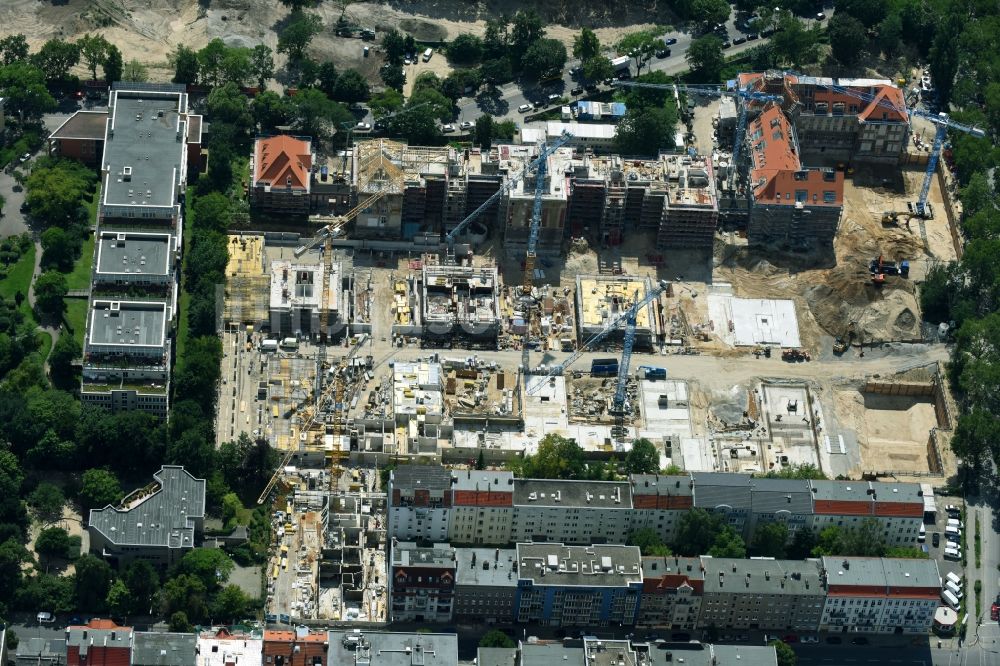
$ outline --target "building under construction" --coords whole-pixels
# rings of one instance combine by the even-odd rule
[[[420,277],[420,313],[424,334],[430,336],[468,336],[476,338],[496,338],[500,327],[500,319],[498,309],[498,270],[494,267],[489,268],[466,266],[428,266],[424,265]]]
[[[536,250],[539,255],[558,255],[564,238],[570,186],[570,175],[573,169],[573,149],[562,146],[547,157],[546,171],[542,188],[540,218]],[[528,246],[529,232],[533,216],[537,183],[537,171],[520,179],[509,191],[504,216],[504,249],[508,256],[523,256]],[[500,171],[508,178],[524,170],[539,154],[537,145],[500,145],[495,148],[492,154],[498,162]]]
[[[249,234],[229,235],[228,246],[228,260],[225,273],[226,277],[224,308],[224,322],[228,325],[247,325],[260,326],[269,320],[269,293],[270,275],[265,266],[265,236]]]
[[[349,319],[349,293],[339,262],[297,263],[287,260],[276,260],[271,262],[269,314],[270,328],[272,336],[323,336],[329,339],[343,331]],[[324,314],[325,309],[326,330],[321,330],[321,320]]]
[[[647,277],[643,278],[630,276],[577,276],[577,319],[581,344],[602,331],[613,321],[654,288],[652,280]],[[658,302],[654,300],[638,311],[636,317],[636,334],[635,343],[636,348],[651,348],[658,333]],[[612,334],[607,341],[621,340],[621,334],[616,335]]]

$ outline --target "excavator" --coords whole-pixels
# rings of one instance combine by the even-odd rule
[[[843,335],[835,339],[833,346],[833,352],[839,355],[844,353],[851,345],[856,335],[856,322],[852,321],[848,325]]]

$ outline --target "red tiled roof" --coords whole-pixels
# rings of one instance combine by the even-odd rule
[[[666,495],[638,494],[633,494],[633,504],[636,509],[687,509],[693,507],[693,497],[689,495],[678,496]]]
[[[492,507],[513,506],[512,492],[481,491],[469,490],[456,490],[453,494],[453,506],[487,506]]]
[[[81,658],[80,646],[68,646],[66,666],[129,666],[131,662],[131,648],[121,647],[106,648],[106,647],[92,645],[88,647],[86,656]]]
[[[255,163],[255,183],[269,184],[273,187],[286,187],[289,182],[293,189],[304,189],[308,186],[309,172],[312,166],[309,142],[283,135],[257,140]]]
[[[874,507],[874,515],[881,516],[914,517],[922,517],[924,512],[923,503],[880,502],[876,501]]]
[[[871,515],[872,511],[872,507],[871,502],[860,500],[824,500],[816,499],[814,502],[814,513],[820,515],[847,515],[862,516]]]

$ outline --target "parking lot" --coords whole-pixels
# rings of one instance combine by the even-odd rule
[[[965,579],[965,568],[961,556],[946,555],[945,550],[957,542],[949,540],[946,531],[949,518],[955,516],[964,526],[964,505],[961,498],[938,496],[936,517],[933,523],[925,522],[926,535],[924,543],[919,545],[926,546],[929,556],[937,560],[942,581],[946,581],[948,573],[953,573],[960,578]],[[974,561],[974,547],[972,543],[972,532],[962,528],[961,533],[961,548],[959,552]],[[946,508],[952,505],[962,513],[954,512],[950,515]],[[962,588],[963,596],[966,591],[963,583]],[[974,599],[965,601],[974,603]],[[967,535],[969,544],[965,543]]]

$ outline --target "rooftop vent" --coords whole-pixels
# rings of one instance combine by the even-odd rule
[[[132,173],[132,166],[125,166],[122,173],[124,181],[131,181]]]

